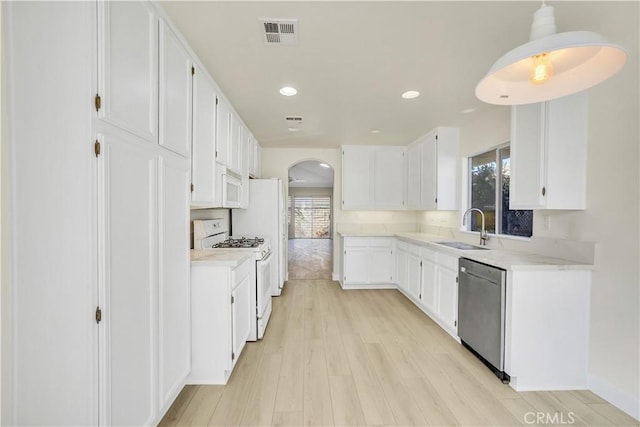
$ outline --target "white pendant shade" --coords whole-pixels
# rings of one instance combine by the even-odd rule
[[[517,105],[541,102],[561,97],[587,89],[609,78],[621,69],[626,61],[627,55],[623,48],[609,42],[597,33],[585,31],[555,33],[555,25],[553,21],[553,7],[544,6],[536,14],[532,28],[531,41],[510,51],[496,61],[487,74],[477,85],[475,93],[478,98],[487,103],[499,105]],[[547,53],[547,59],[552,66],[553,72],[548,79],[540,83],[532,83],[531,78],[534,56]],[[539,12],[545,12],[545,23],[538,19]]]

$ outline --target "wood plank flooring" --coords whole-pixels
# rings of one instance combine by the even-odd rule
[[[504,385],[480,362],[444,332],[401,294],[394,290],[342,291],[337,283],[327,280],[293,280],[286,283],[283,295],[273,300],[273,313],[263,341],[247,344],[229,381],[226,386],[186,386],[162,421],[161,426],[215,425],[282,426],[437,425],[507,426],[526,425],[639,425],[636,421],[589,391],[545,392],[519,393]]]
[[[333,266],[332,263],[333,239],[290,239],[288,242],[288,269],[289,279],[331,279]]]

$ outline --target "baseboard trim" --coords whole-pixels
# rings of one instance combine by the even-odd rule
[[[593,374],[589,374],[588,379],[588,386],[591,391],[609,402],[635,419],[640,421],[640,401],[639,397],[621,390],[609,382]]]
[[[397,287],[393,284],[370,284],[356,285],[358,284],[352,285],[343,285],[341,284],[342,289],[345,290],[364,290],[387,289],[396,289]]]

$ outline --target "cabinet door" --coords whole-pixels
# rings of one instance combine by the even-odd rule
[[[408,292],[411,296],[417,300],[419,299],[421,290],[421,267],[420,263],[421,261],[419,256],[413,253],[409,252],[408,255],[408,273],[407,277],[408,285]]]
[[[407,177],[407,203],[409,209],[421,209],[421,180],[422,144],[420,141],[412,144],[408,147],[407,154],[407,164],[408,168]]]
[[[191,140],[191,111],[192,105],[191,98],[192,92],[191,88],[192,80],[192,61],[186,50],[164,21],[160,19],[160,36],[159,79],[160,86],[159,103],[160,107],[159,112],[159,144],[163,147],[186,157],[189,153]]]
[[[368,280],[369,283],[393,283],[393,254],[391,248],[371,248],[369,253],[368,266],[369,275]]]
[[[349,248],[345,249],[344,264],[344,283],[352,284],[361,283],[359,284],[368,283],[368,259],[369,251],[365,248]]]
[[[235,363],[240,355],[244,347],[249,336],[251,324],[250,323],[250,289],[251,275],[245,275],[240,281],[232,292],[232,325],[233,353],[232,357]]]
[[[396,280],[398,285],[401,290],[407,291],[408,277],[408,254],[406,250],[398,248],[397,252],[396,271]]]
[[[216,95],[213,84],[201,69],[196,68],[193,78],[193,125],[192,148],[192,181],[193,185],[192,204],[215,207],[221,205],[221,189],[216,172],[215,149],[215,103]]]
[[[231,119],[232,115],[229,106],[225,100],[219,97],[216,100],[216,161],[220,164],[227,167],[231,167]]]
[[[457,210],[459,202],[458,191],[459,169],[460,162],[459,151],[459,128],[438,127],[436,137],[436,155],[437,159],[436,174],[436,188],[437,210]]]
[[[158,53],[158,20],[150,6],[144,2],[98,2],[99,22],[99,32],[98,36],[99,50],[98,62],[99,92],[102,104],[98,114],[100,119],[127,131],[152,143],[156,143],[157,129],[157,103],[158,81],[157,63]]]
[[[426,135],[422,141],[422,159],[421,164],[422,170],[421,201],[423,209],[429,209],[434,210],[438,208],[437,199],[437,147],[435,139],[435,134],[431,133]]]
[[[230,169],[238,174],[242,174],[244,136],[244,127],[238,117],[232,113],[231,116],[231,164]]]
[[[161,408],[169,405],[181,389],[191,366],[191,342],[189,270],[190,266],[189,253],[190,242],[189,179],[189,164],[187,160],[170,153],[159,158],[159,245],[161,262],[159,268],[159,308],[160,388]]]
[[[100,394],[105,401],[103,406],[106,411],[101,424],[112,425],[146,425],[152,422],[158,410],[157,371],[157,288],[158,255],[157,250],[157,165],[156,148],[122,135],[110,134],[102,136],[103,153],[100,157],[100,180],[102,196],[102,210],[104,242],[100,245],[105,249],[101,257],[104,261],[103,314],[103,339],[100,346],[106,357],[104,389]]]
[[[437,285],[438,307],[437,316],[446,328],[455,333],[457,330],[457,318],[458,306],[457,308],[458,293],[457,272],[453,270],[439,266],[437,270]]]
[[[514,106],[511,110],[511,136],[510,151],[511,157],[510,164],[511,170],[509,200],[509,209],[528,209],[544,207],[544,193],[546,193],[543,170],[544,166],[544,132],[546,108],[544,102],[526,105]]]
[[[437,298],[437,287],[436,283],[437,279],[436,271],[437,271],[435,262],[430,259],[423,257],[422,260],[422,268],[421,272],[422,284],[420,299],[425,308],[432,314],[436,314]]]
[[[403,209],[405,205],[405,176],[406,172],[405,161],[405,151],[403,147],[374,147],[374,172],[373,176],[374,194],[374,207],[382,209]]]
[[[373,151],[366,147],[358,147],[350,146],[348,147],[343,147],[342,166],[342,203],[343,209],[373,209],[372,190]]]

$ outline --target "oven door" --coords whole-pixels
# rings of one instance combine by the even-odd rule
[[[260,260],[256,261],[256,268],[257,272],[256,283],[256,293],[257,301],[256,305],[257,309],[257,335],[258,339],[262,338],[271,313],[271,292],[273,256],[271,252],[270,252]]]
[[[241,202],[242,198],[242,184],[241,180],[233,176],[226,174],[222,174],[222,185],[223,207],[231,208],[235,208],[240,207]]]

